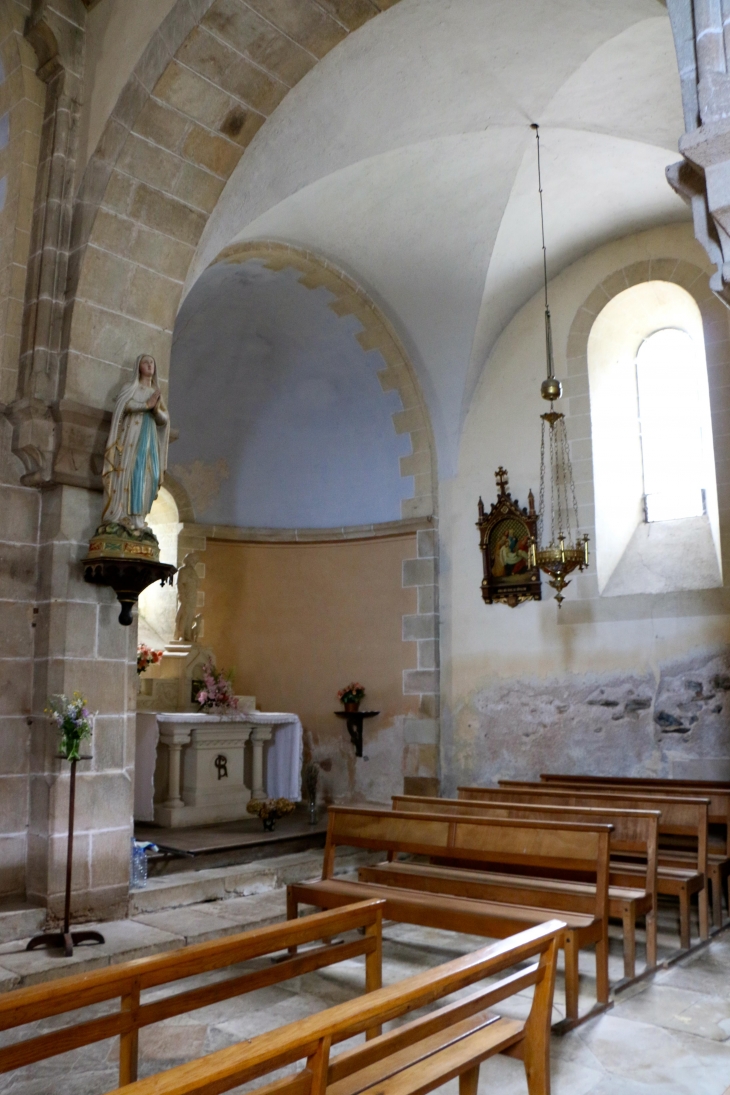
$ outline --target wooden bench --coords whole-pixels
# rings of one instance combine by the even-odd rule
[[[516,805],[487,801],[479,802],[400,795],[392,797],[393,809],[454,814],[501,817],[513,820],[542,816],[546,819],[606,823],[614,825],[609,847],[612,853],[624,851],[642,855],[648,865],[642,885],[635,888],[609,886],[609,916],[621,920],[623,933],[624,981],[613,987],[626,987],[636,977],[636,920],[646,918],[646,965],[649,970],[655,968],[657,959],[656,898],[658,811],[620,810],[602,810],[594,808],[534,805]],[[592,883],[480,872],[480,884],[494,887],[493,899],[508,900],[504,886],[516,887],[518,878],[521,892],[518,903],[544,904],[548,900],[552,907],[582,912],[589,911],[596,889]],[[360,869],[360,880],[396,885],[409,885],[396,880],[402,876],[410,878],[412,888],[428,888],[428,883],[414,881],[419,877],[427,880],[432,868],[428,865],[409,864],[404,875],[401,869],[407,865],[390,863]],[[443,870],[436,871],[439,886],[443,885]],[[551,899],[544,896],[552,892],[556,896]]]
[[[657,872],[657,893],[677,897],[680,917],[680,945],[684,950],[690,947],[690,914],[692,897],[697,894],[699,907],[701,940],[709,939],[709,922],[706,881],[707,869],[707,799],[679,799],[668,796],[646,796],[639,801],[634,797],[611,791],[589,791],[578,788],[548,788],[544,784],[510,781],[501,781],[495,797],[493,788],[458,788],[458,796],[465,799],[596,807],[606,809],[616,808],[627,809],[642,807],[660,811],[659,832],[695,837],[697,852],[691,865],[674,866],[663,864],[659,857]],[[612,858],[609,884],[630,887],[644,876],[645,865],[622,858]]]
[[[526,820],[519,822],[479,817],[469,818],[339,806],[330,808],[322,876],[321,881],[290,884],[287,889],[287,916],[296,917],[299,904],[331,908],[369,897],[385,898],[385,919],[501,939],[530,925],[558,917],[566,923],[561,941],[565,954],[566,1018],[558,1029],[566,1030],[610,1006],[608,976],[608,853],[611,825]],[[332,877],[336,847],[345,845],[383,852],[401,852],[437,858],[448,854],[449,859],[556,868],[563,867],[586,872],[597,885],[592,913],[573,913],[506,902],[488,901],[345,880]],[[578,1017],[578,949],[594,945],[596,952],[597,1003],[588,1016]]]
[[[0,1072],[6,1072],[117,1035],[120,1039],[119,1085],[129,1084],[137,1078],[138,1036],[142,1027],[361,955],[365,956],[365,989],[369,992],[381,986],[381,933],[383,901],[370,900],[341,909],[242,933],[30,987],[14,990],[0,995],[0,1031],[6,1031],[117,998],[121,999],[119,1010],[18,1041],[0,1049]],[[289,956],[265,968],[239,973],[223,980],[142,1003],[141,992],[264,956],[285,953],[291,945],[300,946],[355,929],[365,933],[350,940],[316,946],[294,957]],[[381,1032],[374,1026],[368,1036],[376,1037]]]
[[[722,904],[723,893],[730,913],[730,783],[723,781],[713,781],[659,778],[580,776],[542,774],[539,778],[550,786],[554,784],[578,785],[590,788],[611,787],[631,793],[642,792],[661,794],[681,795],[685,797],[705,797],[709,800],[708,821],[708,875],[711,891],[712,918],[715,928],[719,929],[723,925]],[[688,850],[681,858],[689,860],[692,853]]]
[[[387,987],[339,1005],[122,1088],[118,1095],[219,1095],[245,1083],[260,1080],[280,1068],[305,1062],[297,1071],[254,1088],[253,1095],[426,1095],[458,1076],[460,1095],[477,1095],[480,1064],[499,1052],[523,1060],[529,1095],[550,1095],[549,1034],[558,940],[565,924],[554,920]],[[532,963],[495,983],[403,1024],[376,1038],[332,1056],[332,1045],[432,1004],[535,957]],[[527,1019],[506,1018],[489,1010],[511,996],[535,986]]]

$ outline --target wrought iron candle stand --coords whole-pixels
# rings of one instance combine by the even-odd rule
[[[72,957],[74,945],[87,942],[105,943],[104,935],[94,930],[70,931],[70,914],[75,803],[76,770],[77,760],[89,760],[91,756],[82,756],[70,760],[71,767],[70,774],[68,835],[65,894],[63,931],[43,933],[33,937],[26,946],[27,952],[43,946],[51,948],[63,948],[66,957]],[[68,759],[62,756],[58,759]]]

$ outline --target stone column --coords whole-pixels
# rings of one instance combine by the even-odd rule
[[[182,808],[184,804],[181,792],[181,755],[183,746],[189,744],[191,736],[191,729],[172,727],[164,729],[160,734],[160,742],[168,747],[168,786],[167,797],[163,805],[169,809],[177,809]]]
[[[134,781],[136,663],[136,624],[123,628],[117,621],[119,606],[111,590],[85,584],[79,562],[88,550],[88,538],[99,521],[101,495],[77,488],[58,486],[42,492],[32,711],[29,844],[26,894],[30,900],[47,905],[54,916],[62,912],[67,830],[69,765],[57,759],[58,737],[43,714],[49,695],[81,691],[96,715],[93,739],[82,748],[93,758],[78,765],[72,913],[75,918],[101,918],[126,915]]]
[[[252,744],[253,755],[252,772],[252,782],[251,799],[256,800],[264,800],[268,797],[267,792],[263,785],[263,751],[264,743],[271,740],[273,731],[271,726],[256,726],[252,731],[250,740]]]

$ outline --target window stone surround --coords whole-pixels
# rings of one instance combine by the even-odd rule
[[[682,259],[663,257],[633,263],[614,271],[593,288],[576,312],[569,330],[566,351],[567,377],[563,383],[567,429],[574,472],[581,533],[587,533],[595,545],[595,528],[590,403],[587,348],[589,336],[596,318],[610,300],[626,289],[643,282],[661,280],[679,285],[693,297],[699,307],[703,323],[712,421],[724,580],[724,589],[687,591],[676,593],[599,597],[595,570],[590,570],[573,578],[577,599],[565,601],[558,622],[563,625],[664,616],[723,615],[730,613],[730,416],[730,333],[727,308],[708,287],[708,270]]]

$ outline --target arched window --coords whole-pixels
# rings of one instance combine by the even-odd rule
[[[655,281],[633,286],[614,297],[597,316],[587,342],[596,526],[596,558],[599,592],[605,596],[712,588],[722,585],[716,483],[702,317],[694,298],[677,284]]]
[[[665,328],[651,334],[642,343],[636,356],[636,370],[645,500],[645,519],[649,522],[698,517],[705,513],[705,479],[710,469],[704,452],[710,417],[705,365],[695,342],[686,331],[675,328]]]
[[[138,641],[151,646],[155,649],[163,648],[173,640],[177,605],[177,587],[155,583],[140,593],[138,604]],[[147,523],[157,537],[160,548],[160,560],[178,566],[178,538],[182,525],[179,520],[178,508],[173,495],[162,486],[147,518]]]

